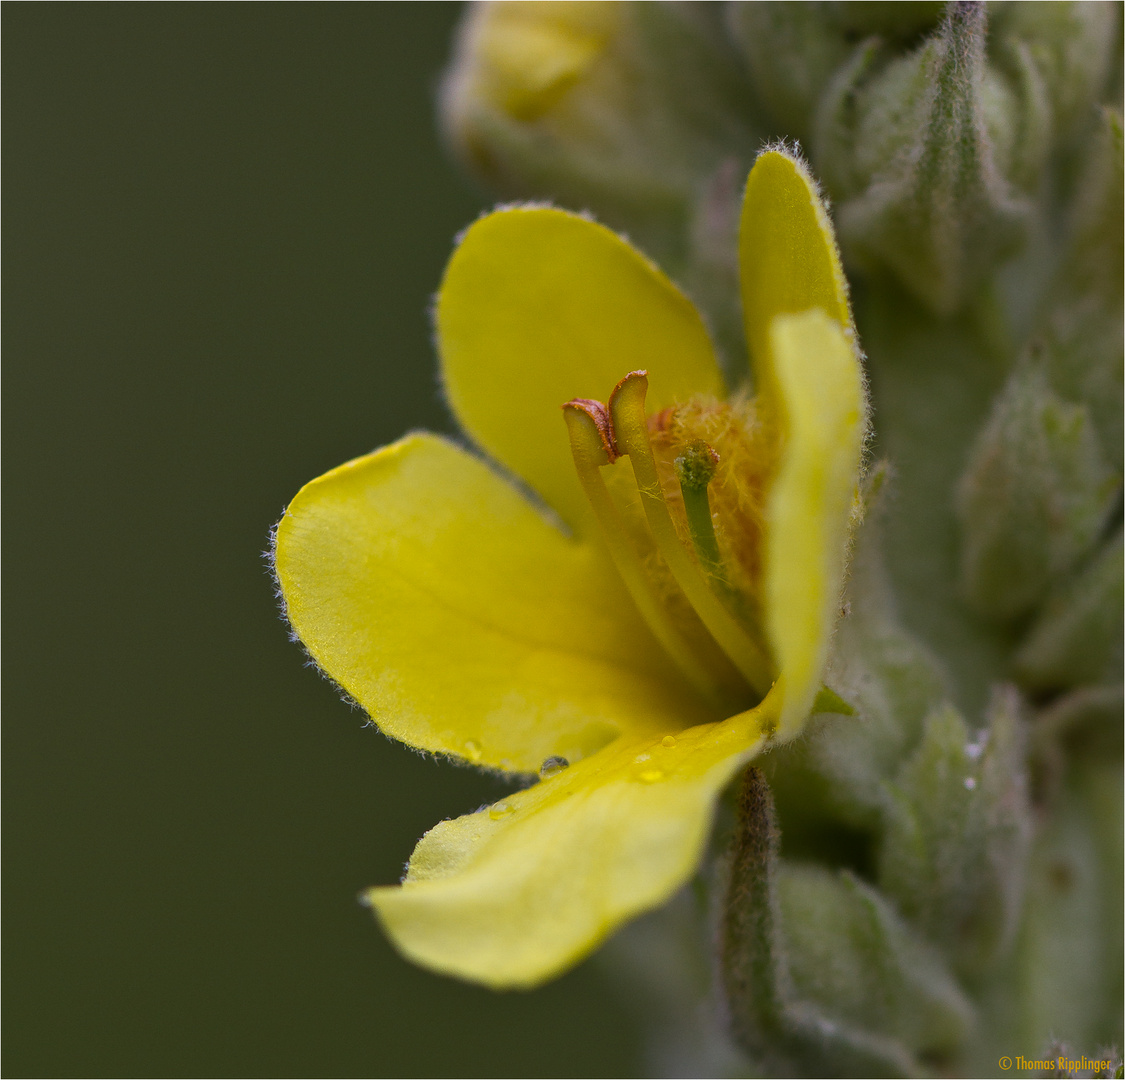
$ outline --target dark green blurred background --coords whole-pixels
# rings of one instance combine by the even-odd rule
[[[7,4],[5,8],[6,234],[6,1013],[6,1076],[257,1076],[610,1075],[635,1072],[635,1040],[599,968],[591,963],[536,994],[499,996],[431,976],[400,962],[354,897],[361,886],[396,881],[417,836],[438,820],[496,797],[496,782],[390,745],[335,696],[287,640],[260,556],[270,527],[302,482],[413,427],[451,428],[437,389],[426,308],[456,233],[487,203],[449,165],[435,133],[432,99],[459,9],[447,4]]]

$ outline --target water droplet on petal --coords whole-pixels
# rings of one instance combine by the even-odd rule
[[[489,817],[493,820],[499,820],[513,812],[514,808],[509,804],[505,802],[499,802],[489,808]]]
[[[565,757],[557,756],[553,756],[545,759],[540,768],[539,773],[540,778],[545,780],[556,775],[569,767],[569,762]]]
[[[638,779],[642,782],[648,784],[654,783],[660,781],[665,775],[663,771],[658,769],[648,769],[638,773]]]
[[[966,777],[964,781],[964,785],[966,789],[971,791],[975,789],[977,785],[977,780],[973,777]]]
[[[464,745],[465,756],[472,762],[476,763],[480,761],[482,756],[482,750],[479,744],[473,740],[468,740]]]
[[[666,748],[673,748],[676,744],[676,738],[672,735],[665,735],[661,741],[661,745]]]
[[[372,902],[368,890],[362,890],[357,895],[357,902],[362,906],[366,908],[372,908]]]
[[[967,743],[964,748],[965,756],[972,760],[978,759],[981,755],[984,749],[982,745],[978,743]]]
[[[640,764],[647,761],[651,760],[651,754],[647,753],[641,753],[634,759],[635,763]]]

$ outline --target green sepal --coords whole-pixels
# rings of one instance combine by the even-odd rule
[[[860,119],[859,112],[863,87],[876,76],[886,58],[886,48],[879,38],[869,38],[856,45],[825,86],[816,109],[811,140],[817,170],[823,183],[836,199],[845,199],[862,194],[871,178],[856,155],[856,129]]]
[[[1095,137],[1091,139],[1084,176],[1076,194],[1067,247],[1060,267],[1046,295],[1045,311],[1037,326],[1053,388],[1064,397],[1087,405],[1099,432],[1102,448],[1118,471],[1122,466],[1123,425],[1121,408],[1125,354],[1121,330],[1125,289],[1125,250],[1123,246],[1125,190],[1125,171],[1122,121],[1120,113],[1103,108]]]
[[[828,713],[854,717],[858,715],[858,709],[827,685],[822,685],[813,703],[811,714]]]
[[[1086,406],[1062,401],[1051,389],[1041,364],[1026,363],[1014,373],[995,403],[990,418],[978,436],[958,489],[957,508],[962,527],[961,588],[974,608],[986,616],[1003,622],[1028,614],[1056,582],[1063,580],[1095,544],[1117,495],[1119,480],[1105,461]]]
[[[893,783],[885,786],[887,801],[878,869],[878,885],[897,902],[899,910],[941,948],[957,972],[975,981],[982,979],[1008,948],[1017,925],[1023,896],[1025,863],[1032,822],[1024,763],[1024,740],[1018,697],[1012,688],[995,692],[986,729],[974,738],[960,714],[949,705],[934,712],[927,719],[921,745]]]
[[[1119,530],[1081,572],[1061,586],[1050,596],[1015,656],[1015,670],[1023,683],[1036,690],[1055,690],[1086,683],[1120,683],[1122,676],[1122,607],[1124,599],[1122,534]]]
[[[937,953],[904,922],[883,895],[848,871],[833,872],[810,864],[794,864],[781,860],[777,885],[783,933],[794,992],[798,999],[817,1005],[832,1022],[894,1040],[914,1054],[936,1056],[952,1054],[964,1039],[973,1021],[973,1008]]]

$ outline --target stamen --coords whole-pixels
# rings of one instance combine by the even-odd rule
[[[616,454],[629,456],[647,519],[658,550],[679,586],[712,636],[756,693],[764,695],[771,685],[770,665],[765,652],[726,609],[709,587],[707,580],[680,541],[667,506],[649,439],[644,407],[648,384],[647,371],[634,371],[625,376],[613,391],[609,403],[609,415]]]
[[[724,704],[711,678],[651,591],[644,569],[630,541],[600,472],[600,467],[612,463],[618,456],[608,413],[602,403],[585,399],[574,399],[563,406],[576,471],[596,518],[614,563],[634,602],[651,631],[685,676],[699,692],[717,705]]]
[[[707,488],[718,464],[718,454],[704,441],[698,440],[690,445],[673,462],[680,485],[690,537],[701,565],[714,584],[725,592],[730,590],[729,578],[725,571],[715,534]]]

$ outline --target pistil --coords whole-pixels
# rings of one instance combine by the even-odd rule
[[[689,446],[673,462],[680,485],[688,528],[694,549],[701,566],[714,585],[724,591],[729,591],[731,584],[724,568],[715,533],[708,493],[708,488],[718,463],[718,454],[704,441],[698,440]]]

